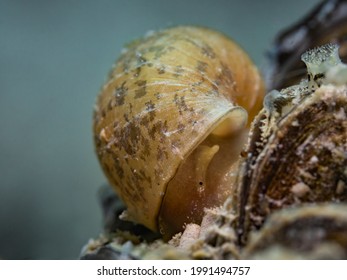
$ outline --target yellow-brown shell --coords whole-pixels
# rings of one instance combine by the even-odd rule
[[[128,218],[144,225],[153,230],[158,230],[158,216],[168,182],[172,179],[183,160],[219,125],[226,119],[233,119],[235,127],[230,129],[238,130],[247,123],[247,109],[249,122],[260,109],[263,95],[263,85],[257,70],[248,57],[236,44],[220,33],[204,28],[183,26],[172,28],[151,34],[129,46],[122,55],[114,67],[98,98],[94,118],[94,130],[96,149],[102,167],[110,182],[127,206],[127,214]]]

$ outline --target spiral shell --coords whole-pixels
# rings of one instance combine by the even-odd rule
[[[230,170],[237,159],[242,145],[241,137],[246,126],[260,109],[264,90],[263,84],[257,70],[248,57],[236,44],[220,33],[205,28],[184,26],[152,33],[130,45],[124,52],[110,73],[108,81],[104,85],[98,98],[94,116],[94,130],[96,151],[103,169],[110,182],[127,206],[126,218],[144,225],[153,230],[159,229],[165,233],[173,234],[181,229],[184,223],[201,220],[203,208],[220,204],[231,191],[230,183],[234,177]]]

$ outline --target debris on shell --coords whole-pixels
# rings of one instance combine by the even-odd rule
[[[304,183],[300,182],[292,186],[291,191],[296,197],[301,198],[308,194],[310,191],[310,190],[309,186]]]
[[[178,247],[184,249],[188,249],[195,241],[195,240],[199,238],[200,232],[200,226],[196,224],[191,223],[191,224],[186,225],[186,227],[180,239],[180,243],[179,243]]]

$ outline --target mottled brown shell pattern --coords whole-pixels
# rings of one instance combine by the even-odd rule
[[[94,115],[94,130],[96,150],[103,169],[110,182],[127,206],[127,218],[142,224],[153,230],[158,230],[157,221],[161,203],[168,183],[175,173],[183,159],[194,150],[225,116],[234,110],[238,111],[242,122],[247,122],[247,109],[249,123],[260,109],[263,95],[263,84],[257,70],[248,57],[236,44],[220,33],[204,28],[183,26],[169,29],[150,34],[144,38],[133,43],[124,52],[110,73],[108,80],[102,89],[98,99]]]

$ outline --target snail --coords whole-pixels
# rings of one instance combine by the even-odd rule
[[[154,231],[159,231],[168,238],[180,231],[189,223],[200,223],[205,209],[221,205],[231,193],[236,174],[237,163],[250,122],[261,108],[264,94],[264,85],[259,73],[248,56],[238,45],[221,33],[203,27],[181,26],[152,33],[129,45],[116,63],[98,97],[94,114],[94,139],[97,154],[102,167],[110,183],[124,202],[127,208],[121,217],[143,225]]]
[[[263,85],[254,67],[246,56],[232,65],[226,64],[231,59],[220,59],[226,56],[234,58],[240,49],[219,33],[205,28],[189,27],[177,27],[154,33],[130,45],[111,72],[109,80],[101,91],[95,112],[94,123],[96,150],[106,175],[127,204],[127,218],[162,232],[166,240],[179,231],[168,243],[140,226],[113,218],[122,211],[122,207],[109,208],[109,195],[103,197],[106,215],[106,230],[99,238],[86,245],[80,258],[176,259],[249,259],[278,258],[295,259],[346,258],[347,145],[347,67],[345,63],[345,1],[324,1],[310,15],[279,38],[275,46],[275,52],[270,73],[274,78],[268,81],[269,89],[281,87],[262,96]],[[206,121],[210,109],[219,104],[221,95],[229,108],[223,117]],[[240,79],[235,77],[236,68],[255,81],[253,90],[239,91]],[[191,119],[199,116],[195,110],[201,107],[203,97],[212,101],[200,119]],[[184,206],[184,196],[197,207],[194,211]],[[207,190],[212,179],[217,187],[212,195]],[[212,126],[204,130],[201,125],[195,130],[190,130],[192,123]],[[305,62],[307,69],[292,77],[292,69],[302,69]],[[217,195],[221,197],[212,203],[201,198]],[[327,42],[338,42],[341,46],[330,44],[316,48],[311,47]],[[299,66],[298,58],[304,50],[296,47],[301,45],[307,50],[301,57],[303,62]],[[162,167],[161,172],[150,173],[151,167]],[[179,139],[184,139],[186,146],[176,146]],[[186,181],[187,174],[199,175]],[[163,113],[162,104],[171,115]],[[298,37],[304,29],[306,37]],[[176,114],[172,113],[173,105],[177,107]],[[190,187],[196,191],[182,192]],[[156,124],[155,120],[169,120]],[[293,38],[299,41],[292,46]],[[258,112],[261,101],[264,107]],[[175,133],[183,133],[174,139]],[[228,96],[227,91],[237,96]],[[155,136],[151,140],[150,132]]]

